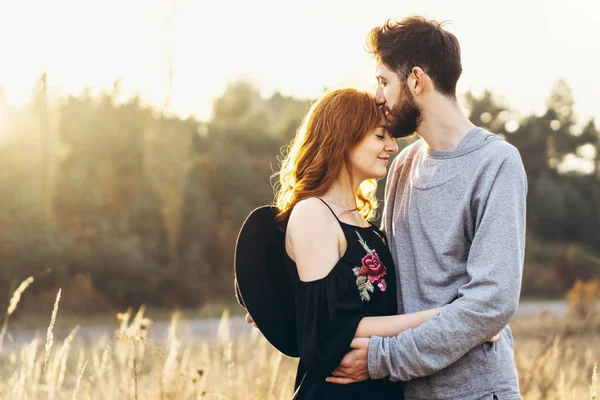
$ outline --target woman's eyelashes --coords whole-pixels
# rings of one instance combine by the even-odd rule
[[[388,134],[386,130],[385,129],[380,127],[375,134],[376,135],[378,139],[383,140],[385,139],[387,134]]]

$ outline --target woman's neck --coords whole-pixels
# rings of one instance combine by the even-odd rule
[[[347,180],[340,180],[333,184],[326,193],[321,196],[327,202],[347,210],[352,210],[356,209],[356,193],[358,189],[358,185],[350,185]]]

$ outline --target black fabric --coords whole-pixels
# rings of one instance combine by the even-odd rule
[[[284,261],[284,246],[285,234],[278,230],[274,222],[275,210],[272,206],[264,206],[256,209],[248,216],[240,231],[236,245],[234,265],[234,284],[236,296],[240,305],[246,308],[265,337],[273,346],[283,353],[291,357],[298,357],[295,320],[294,285],[293,278],[289,276]]]
[[[403,383],[384,380],[370,380],[348,385],[338,385],[329,383],[324,380],[340,363],[344,355],[350,351],[350,346],[360,320],[366,316],[396,315],[396,287],[394,265],[384,237],[376,227],[363,228],[340,222],[347,241],[347,250],[328,275],[321,279],[308,282],[301,281],[296,275],[295,284],[296,322],[298,346],[300,357],[295,386],[296,393],[294,399],[302,400],[323,399],[368,399],[372,398],[393,399],[403,399]],[[362,301],[353,268],[360,267],[367,252],[359,240],[359,235],[366,243],[369,249],[374,250],[386,269],[385,280],[388,286],[383,292],[376,284],[369,301]],[[295,263],[286,253],[285,258],[288,270],[296,269]]]

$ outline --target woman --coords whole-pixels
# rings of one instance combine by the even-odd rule
[[[390,154],[398,152],[397,145],[386,129],[385,121],[371,94],[353,89],[342,89],[329,92],[313,105],[299,130],[279,172],[280,184],[275,201],[278,212],[275,219],[285,231],[285,255],[287,267],[296,277],[296,311],[300,360],[296,381],[295,399],[329,399],[402,398],[402,383],[369,380],[349,385],[336,385],[325,381],[347,352],[354,337],[393,336],[404,330],[417,326],[438,313],[437,309],[406,315],[397,315],[396,279],[393,262],[383,233],[367,221],[372,218],[377,205],[375,196],[376,180],[385,177]]]

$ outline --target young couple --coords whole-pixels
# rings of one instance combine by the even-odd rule
[[[472,124],[464,114],[456,98],[456,85],[462,71],[458,39],[436,22],[415,16],[374,28],[367,37],[367,48],[376,61],[377,89],[375,96],[352,89],[331,90],[313,105],[284,160],[271,220],[280,228],[280,252],[270,250],[268,257],[291,277],[290,291],[279,274],[260,279],[263,306],[248,306],[248,322],[255,321],[262,333],[282,328],[291,314],[293,329],[282,335],[293,341],[293,354],[300,357],[294,399],[307,399],[510,400],[521,399],[513,356],[513,338],[508,324],[517,310],[524,257],[526,178],[519,152],[503,139]],[[376,210],[375,180],[385,178],[390,155],[399,151],[395,140],[417,133],[421,138],[397,155],[388,173],[381,230],[368,222]],[[292,305],[291,309],[268,312],[272,319],[280,312],[279,321],[265,322],[264,308],[276,307],[273,303]],[[267,295],[267,280],[279,288],[280,301]],[[240,297],[246,298],[250,284],[238,280]],[[254,235],[252,247],[260,247],[264,241]],[[238,247],[236,266],[239,279],[241,254]]]

